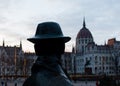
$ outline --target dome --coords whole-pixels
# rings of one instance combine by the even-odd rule
[[[78,32],[77,37],[78,38],[93,38],[91,32],[87,29],[85,23],[85,19],[83,22],[83,28]]]
[[[78,32],[77,37],[78,38],[93,38],[91,32],[86,28],[84,27]]]

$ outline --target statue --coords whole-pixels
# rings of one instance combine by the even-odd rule
[[[38,25],[35,36],[32,38],[28,38],[29,41],[33,43],[34,43],[35,52],[38,57],[36,61],[33,65],[31,71],[32,72],[31,76],[27,78],[23,84],[23,86],[73,86],[73,85],[68,76],[64,71],[61,65],[61,56],[64,52],[65,47],[65,43],[69,41],[71,38],[67,36],[63,36],[62,30],[61,29],[58,23],[54,22],[45,22],[38,24]]]

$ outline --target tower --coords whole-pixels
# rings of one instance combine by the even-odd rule
[[[91,42],[93,42],[93,37],[90,31],[88,31],[90,30],[86,28],[85,17],[83,20],[83,25],[82,29],[78,32],[76,39],[76,53],[78,53],[83,54],[85,50],[86,45]]]

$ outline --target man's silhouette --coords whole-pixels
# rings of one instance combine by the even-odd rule
[[[64,72],[61,66],[61,54],[65,53],[64,52],[65,47],[65,43],[69,41],[72,38],[64,36],[63,35],[62,31],[58,23],[52,22],[45,22],[38,24],[38,25],[35,36],[32,38],[28,38],[29,41],[35,44],[34,45],[34,46],[36,54],[38,57],[36,61],[33,65],[31,70],[32,72],[31,76],[24,82],[23,86],[73,86],[71,82],[67,76]]]

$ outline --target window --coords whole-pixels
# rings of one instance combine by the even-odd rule
[[[84,46],[82,46],[82,52],[84,52]]]
[[[108,61],[108,57],[106,57],[106,61]]]
[[[98,68],[101,70],[101,67]]]
[[[80,40],[78,40],[79,45],[80,44]]]
[[[108,70],[108,67],[106,67],[106,70]]]
[[[85,43],[87,43],[87,39],[85,39]]]
[[[100,62],[101,61],[101,57],[99,57]]]
[[[82,38],[82,41],[81,39],[83,45],[84,41]]]
[[[97,61],[97,56],[95,56],[95,61]]]

